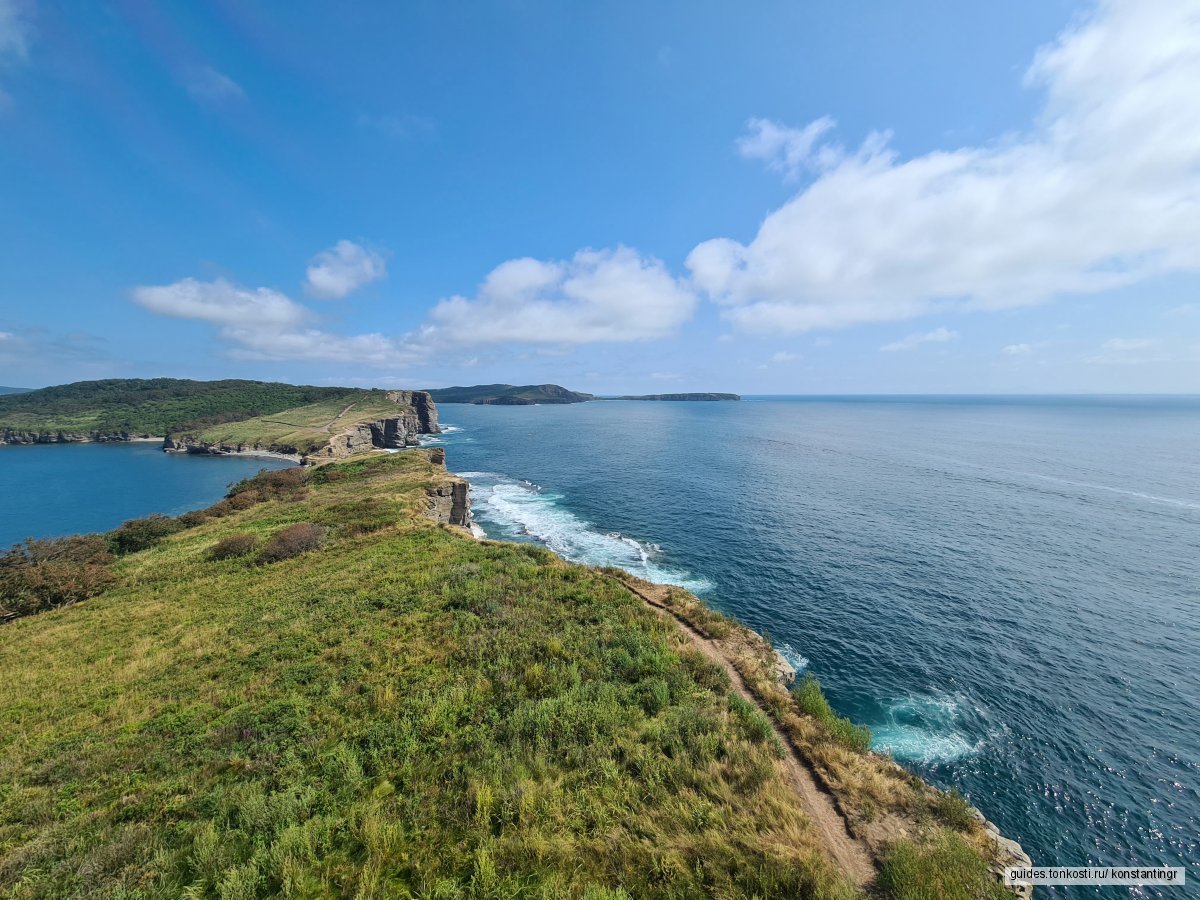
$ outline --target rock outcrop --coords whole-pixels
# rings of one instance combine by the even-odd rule
[[[450,476],[430,487],[427,492],[428,503],[424,514],[438,522],[463,527],[473,530],[470,507],[469,486],[468,482],[456,476]],[[445,463],[445,451],[440,446],[427,450],[431,464],[444,467]]]
[[[126,442],[138,440],[157,440],[158,436],[140,433],[111,431],[95,432],[37,431],[6,429],[0,429],[0,445],[7,444],[87,443],[92,442]]]

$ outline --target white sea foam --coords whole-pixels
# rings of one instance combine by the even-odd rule
[[[983,748],[984,740],[974,741],[962,730],[960,705],[963,699],[943,694],[935,695],[917,695],[889,702],[886,707],[884,722],[871,725],[873,749],[888,752],[899,761],[932,764],[952,761],[977,752]]]
[[[809,660],[798,651],[791,644],[784,642],[777,644],[776,648],[779,653],[794,669],[798,677],[806,670],[809,665]]]
[[[702,592],[713,587],[710,581],[663,565],[661,548],[652,543],[640,541],[616,531],[603,531],[577,516],[562,504],[562,497],[528,481],[520,481],[490,472],[460,472],[460,476],[468,480],[472,489],[472,509],[477,521],[489,535],[503,539],[530,539],[542,544],[566,559],[584,564],[616,566],[655,583],[678,585],[694,592]]]

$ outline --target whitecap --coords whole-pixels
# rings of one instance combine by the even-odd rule
[[[944,694],[930,695],[921,694],[889,701],[885,705],[883,722],[871,724],[873,750],[890,753],[898,761],[929,765],[953,761],[980,751],[986,742],[972,739],[963,727],[961,711],[962,698]]]
[[[460,472],[459,476],[469,480],[472,490],[472,510],[476,520],[490,536],[502,539],[530,539],[543,545],[568,560],[588,565],[619,567],[651,582],[677,585],[694,592],[712,589],[712,582],[664,565],[661,548],[615,531],[603,531],[579,517],[563,505],[561,495],[543,489],[534,483],[487,472]]]
[[[792,667],[795,671],[798,677],[808,668],[810,660],[797,651],[790,643],[782,642],[776,645],[776,649],[779,653]]]

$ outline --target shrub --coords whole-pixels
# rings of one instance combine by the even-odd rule
[[[175,519],[183,529],[190,528],[200,525],[209,518],[207,511],[203,510],[185,512]]]
[[[276,562],[296,556],[308,551],[317,549],[323,544],[327,532],[324,527],[310,523],[296,523],[277,532],[267,541],[258,557],[259,562],[264,564]]]
[[[66,606],[97,595],[117,579],[109,567],[112,560],[107,541],[100,535],[85,535],[46,540],[27,540],[0,555],[0,621],[40,611]]]
[[[231,499],[249,492],[254,492],[256,502],[260,499],[297,500],[303,496],[305,486],[310,476],[310,470],[299,466],[280,470],[260,470],[256,475],[234,484],[226,496]]]
[[[210,560],[217,561],[246,556],[258,548],[258,538],[252,534],[238,534],[223,539],[211,548],[208,555]]]
[[[885,896],[894,900],[1001,900],[1012,897],[989,870],[988,862],[958,835],[944,830],[931,845],[920,847],[909,841],[901,841],[893,845],[885,855],[879,874],[878,883]]]
[[[840,716],[833,710],[821,689],[819,681],[810,673],[806,673],[794,690],[796,704],[801,711],[815,718],[823,724],[833,740],[852,750],[866,752],[870,745],[870,730],[864,726],[856,725],[849,720]]]
[[[127,521],[108,535],[109,544],[112,552],[121,555],[141,551],[157,545],[163,538],[182,530],[185,526],[174,519],[160,514],[156,514],[144,518]]]

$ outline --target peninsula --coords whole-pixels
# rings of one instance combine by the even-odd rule
[[[437,403],[463,403],[479,405],[527,405],[577,403],[598,400],[691,401],[736,401],[742,399],[738,394],[705,392],[610,396],[599,396],[588,393],[573,391],[556,384],[526,385],[490,384],[426,389]]]
[[[467,482],[447,472],[443,447],[384,453],[438,427],[434,401],[421,391],[306,393],[304,405],[246,417],[254,401],[289,386],[241,387],[236,404],[204,406],[217,424],[180,423],[210,391],[193,382],[167,406],[141,384],[119,404],[83,403],[86,390],[74,385],[72,408],[21,407],[26,426],[84,422],[143,426],[175,415],[168,441],[194,453],[292,446],[312,465],[259,474],[204,511],[129,521],[109,534],[27,542],[0,556],[0,721],[20,724],[0,731],[0,890],[39,896],[119,893],[131,896],[574,896],[596,898],[711,896],[997,900],[1013,894],[996,879],[999,866],[1029,862],[957,794],[940,792],[869,749],[869,733],[834,713],[810,675],[799,681],[766,640],[681,589],[642,582],[620,570],[572,565],[539,547],[474,539]]]

